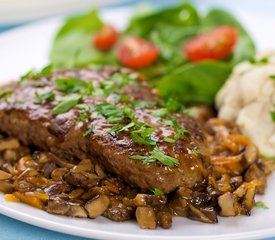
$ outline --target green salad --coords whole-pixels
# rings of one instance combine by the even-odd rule
[[[228,12],[221,9],[211,9],[205,14],[200,13],[194,6],[186,1],[178,5],[162,9],[155,9],[134,15],[129,20],[126,27],[122,32],[118,32],[114,27],[107,26],[100,17],[97,10],[92,10],[84,14],[67,19],[56,35],[51,49],[50,58],[52,65],[56,68],[84,67],[98,65],[124,66],[134,68],[144,75],[149,84],[159,89],[161,96],[168,98],[172,97],[176,98],[185,104],[213,104],[215,96],[228,77],[235,65],[241,61],[252,59],[255,53],[255,47],[253,41],[237,19]],[[110,28],[102,31],[106,26]],[[109,34],[109,38],[105,37]]]

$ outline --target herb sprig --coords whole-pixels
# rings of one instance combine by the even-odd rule
[[[179,161],[176,159],[172,157],[167,155],[156,146],[157,147],[154,147],[153,151],[151,151],[149,156],[134,155],[129,158],[136,160],[140,160],[144,163],[142,164],[147,164],[155,162],[157,162],[157,161],[166,166],[172,167],[177,166],[179,165]]]
[[[161,190],[157,188],[154,188],[150,190],[154,195],[160,197],[164,196],[164,194]]]
[[[41,104],[46,102],[50,102],[55,100],[55,95],[53,91],[49,91],[44,93],[41,93],[41,94],[36,91],[35,94],[35,103],[37,104]]]
[[[268,209],[270,208],[266,205],[267,204],[261,201],[257,201],[256,203],[255,201],[255,207],[264,209]]]

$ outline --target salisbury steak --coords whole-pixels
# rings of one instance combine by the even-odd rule
[[[25,76],[23,80],[2,86],[2,90],[0,102],[0,130],[19,139],[26,145],[32,144],[60,156],[68,158],[90,158],[100,164],[108,171],[116,175],[129,183],[144,189],[158,188],[167,194],[179,186],[192,188],[200,186],[206,178],[208,163],[203,132],[197,122],[186,114],[174,111],[173,107],[164,106],[156,94],[139,76],[124,69],[102,68],[96,69],[63,70],[52,73],[38,74],[31,73]]]

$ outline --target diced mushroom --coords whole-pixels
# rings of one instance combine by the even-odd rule
[[[261,183],[261,185],[256,188],[257,193],[262,194],[264,194],[267,183],[267,181],[265,173],[259,168],[257,164],[253,163],[248,169],[245,174],[245,180],[246,182],[250,182],[250,181],[258,179]]]
[[[254,201],[255,203],[254,199],[256,191],[256,187],[255,186],[251,184],[248,188],[246,193],[243,199],[242,206],[242,214],[249,215],[250,215],[251,211],[251,210],[254,206]]]
[[[95,167],[95,172],[98,176],[100,178],[105,178],[106,176],[106,175],[100,166],[97,164]]]
[[[153,208],[149,207],[137,207],[136,212],[136,218],[139,226],[143,229],[155,229],[157,225],[156,217]]]
[[[51,178],[55,181],[59,181],[63,180],[63,176],[69,171],[67,168],[58,168],[54,170],[53,170],[51,174]]]
[[[165,229],[167,229],[171,228],[172,224],[172,218],[171,209],[170,212],[167,208],[165,209],[160,210],[162,211],[157,211],[157,219],[158,225]]]
[[[61,194],[63,192],[67,192],[69,187],[68,185],[62,182],[57,182],[53,184],[44,189],[44,190],[47,194],[51,196],[54,195]]]
[[[74,190],[69,194],[69,198],[77,198],[81,197],[82,193],[83,194],[85,190],[82,188],[78,188]]]
[[[109,198],[105,195],[100,195],[89,201],[85,204],[85,208],[87,211],[90,218],[95,218],[101,215],[105,212],[108,207],[110,202]]]
[[[173,212],[176,216],[186,217],[187,215],[188,208],[188,204],[187,200],[184,199],[179,197],[174,197],[170,203],[169,205]]]
[[[188,214],[188,218],[198,221],[200,221],[206,223],[216,223],[218,222],[217,217],[216,211],[215,211],[214,207],[208,207],[202,208],[196,207],[191,204],[188,205],[189,209]]]
[[[223,174],[220,180],[217,181],[217,185],[219,192],[223,193],[232,191],[230,179],[229,175],[225,174]]]
[[[12,176],[12,175],[4,171],[0,170],[0,181],[7,180],[11,178]]]
[[[47,212],[55,214],[69,216],[73,217],[86,218],[88,217],[87,213],[83,206],[80,205],[82,204],[69,202],[59,199],[51,199],[48,201]]]
[[[112,206],[107,209],[104,213],[103,215],[109,219],[113,221],[120,222],[127,221],[133,218],[135,212],[133,207],[126,206],[122,204],[121,204],[117,206]]]
[[[55,163],[50,162],[48,163],[47,163],[43,166],[42,171],[44,175],[46,178],[50,178],[52,173],[57,167]]]
[[[232,177],[230,180],[231,186],[232,184],[233,189],[237,189],[243,182],[243,177],[241,176],[234,176],[236,177]]]
[[[235,216],[240,214],[240,206],[238,202],[238,199],[236,195],[230,192],[228,192],[218,197],[218,203],[221,209],[220,215],[223,216],[227,217],[231,216]]]
[[[244,152],[244,156],[248,166],[255,162],[257,160],[258,156],[258,151],[257,147],[253,144],[248,144],[250,145],[247,145]]]
[[[64,179],[67,183],[77,187],[88,188],[95,186],[98,184],[99,180],[98,176],[94,174],[85,172],[73,172],[71,171],[66,174],[65,173]]]
[[[68,162],[61,159],[52,153],[49,152],[48,154],[48,158],[52,161],[56,163],[58,166],[70,169],[74,167],[74,165]]]
[[[159,207],[163,206],[166,202],[166,198],[164,196],[162,197],[157,196],[153,195],[145,194],[137,194],[134,200],[134,204],[137,206],[148,206]]]
[[[72,171],[75,172],[89,172],[93,170],[93,165],[90,159],[85,159],[83,160],[77,165],[72,168]]]
[[[9,140],[4,140],[0,141],[0,151],[2,151],[8,149],[16,149],[20,147],[20,144],[18,140],[16,139],[7,139]]]

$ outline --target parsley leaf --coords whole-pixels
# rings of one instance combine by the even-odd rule
[[[113,123],[118,122],[124,119],[124,115],[123,111],[119,108],[118,108],[114,105],[107,102],[102,102],[102,103],[95,105],[95,109],[94,109],[96,114],[93,115],[97,115],[100,114],[107,118],[107,120],[109,123]]]
[[[182,135],[183,136],[187,136],[190,135],[190,132],[184,128],[181,128],[178,122],[176,117],[172,117],[172,118],[168,120],[164,120],[163,123],[169,126],[171,126],[175,129],[176,133],[175,132],[174,138],[165,138],[164,141],[170,143],[174,143],[180,139]]]
[[[191,154],[196,157],[197,157],[201,154],[200,153],[199,149],[195,148],[191,150]]]
[[[80,104],[77,104],[76,107],[79,111],[79,115],[78,119],[79,121],[83,121],[89,118],[89,112],[90,110],[88,105],[84,103]]]
[[[275,75],[270,75],[269,77],[273,80],[275,80]]]
[[[271,111],[270,113],[271,115],[272,121],[275,122],[275,111]]]
[[[134,107],[145,108],[145,107],[147,108],[151,108],[155,106],[156,104],[155,102],[149,101],[134,101],[132,102]]]
[[[10,96],[13,92],[13,90],[11,89],[4,89],[6,90],[1,90],[0,93],[0,98],[5,98],[5,99]]]
[[[77,93],[81,92],[81,93],[85,91],[88,86],[88,82],[85,81],[77,78],[69,78],[65,79],[61,78],[59,78],[55,80],[55,83],[58,89],[63,92],[67,94],[70,93]]]
[[[131,159],[138,160],[144,161],[143,162],[143,164],[146,164],[158,161],[164,165],[167,166],[171,167],[176,166],[179,164],[179,161],[176,159],[167,155],[157,147],[155,147],[150,153],[150,155],[148,156],[135,155],[131,156]]]
[[[154,195],[160,197],[164,195],[164,194],[161,190],[157,188],[152,188],[154,189],[150,190]]]
[[[64,113],[68,111],[74,107],[74,106],[78,104],[81,98],[81,96],[74,96],[67,98],[63,100],[57,105],[53,108],[53,114],[55,115]]]
[[[114,132],[118,132],[127,131],[131,128],[135,126],[135,123],[134,122],[130,122],[130,123],[124,126],[120,125],[116,125],[112,127],[110,132],[112,133]]]
[[[255,207],[264,209],[268,209],[270,208],[266,205],[267,204],[261,201],[257,201],[256,203],[255,201]]]
[[[151,140],[151,135],[155,130],[154,128],[148,127],[144,129],[141,129],[135,130],[131,132],[131,136],[132,140],[140,144],[151,145],[156,145],[156,140],[155,142],[152,138]]]
[[[88,136],[92,133],[93,133],[93,126],[92,126],[88,127],[88,128],[84,134],[83,133],[83,137],[87,137]]]
[[[159,108],[161,109],[152,110],[148,111],[151,112],[152,115],[156,117],[164,117],[168,115],[169,113],[169,111],[165,108]]]
[[[33,70],[29,70],[29,71],[20,77],[21,81],[25,80],[26,79],[34,79],[34,80],[39,78],[43,76],[47,76],[46,77],[52,72],[52,65],[51,64],[44,67],[38,72],[37,72]]]
[[[49,102],[54,101],[55,97],[55,95],[53,91],[50,91],[40,94],[36,91],[35,94],[35,101],[33,101],[37,104],[41,104],[45,102]]]

